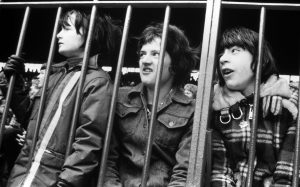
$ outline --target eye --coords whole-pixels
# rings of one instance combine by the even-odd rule
[[[231,50],[232,53],[235,54],[239,53],[241,50],[239,47],[233,47]]]
[[[159,57],[160,53],[159,51],[153,51],[152,54],[152,56],[157,57]]]
[[[224,51],[222,51],[222,52],[218,54],[218,59],[219,59],[224,55]]]
[[[140,58],[144,56],[145,56],[146,53],[144,51],[140,51],[138,54]]]
[[[71,29],[71,27],[67,25],[63,25],[61,28],[61,30],[67,31]]]

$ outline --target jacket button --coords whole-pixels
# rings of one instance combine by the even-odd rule
[[[170,122],[169,123],[170,128],[171,127],[174,126],[175,123],[172,121]]]

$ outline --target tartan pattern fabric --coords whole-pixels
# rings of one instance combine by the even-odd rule
[[[281,102],[282,98],[277,96],[269,96],[261,98],[258,119],[258,123],[256,147],[256,155],[254,163],[253,186],[257,187],[264,186],[264,182],[271,179],[273,184],[278,184],[290,186],[292,179],[292,168],[294,149],[296,126],[296,122],[290,111],[282,106]],[[233,119],[227,124],[220,123],[220,111],[214,111],[214,120],[212,126],[213,131],[212,142],[213,162],[211,183],[213,187],[245,186],[248,169],[248,159],[250,144],[250,140],[252,120],[248,118],[249,114],[249,108],[253,98],[247,98],[247,104],[237,103],[244,113],[242,119]],[[232,112],[233,105],[228,110]]]

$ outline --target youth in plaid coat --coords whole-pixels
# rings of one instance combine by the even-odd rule
[[[215,85],[213,107],[215,119],[212,126],[213,130],[213,162],[211,183],[213,187],[230,186],[245,186],[248,166],[248,160],[253,110],[253,95],[257,53],[258,34],[250,29],[242,28],[235,28],[226,31],[222,36],[220,62],[218,65],[219,84]],[[290,186],[292,181],[292,160],[294,152],[295,135],[297,111],[297,102],[298,92],[295,87],[290,87],[286,81],[278,78],[277,71],[267,43],[265,43],[264,48],[262,79],[259,110],[256,149],[254,168],[253,186],[258,187],[265,187],[278,184]]]

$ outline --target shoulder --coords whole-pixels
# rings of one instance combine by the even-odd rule
[[[176,115],[181,116],[185,118],[190,118],[193,116],[195,109],[195,99],[194,99],[190,97],[186,96],[183,89],[177,89],[172,97],[172,103],[168,108],[166,111],[167,112],[173,113]]]
[[[109,77],[108,73],[101,69],[91,69],[89,70],[88,70],[85,80],[85,82],[87,85],[93,83],[103,84],[110,83],[112,82],[110,76]]]
[[[195,105],[195,101],[196,101],[194,97],[190,97],[190,95],[188,95],[185,93],[185,89],[181,89],[179,88],[175,90],[173,95],[172,96],[173,103],[176,103],[182,106],[183,107],[193,107],[193,109]]]
[[[131,93],[135,90],[134,87],[130,87],[126,86],[125,87],[121,87],[119,88],[118,97],[118,103],[127,103],[129,101],[129,97],[130,93]]]

